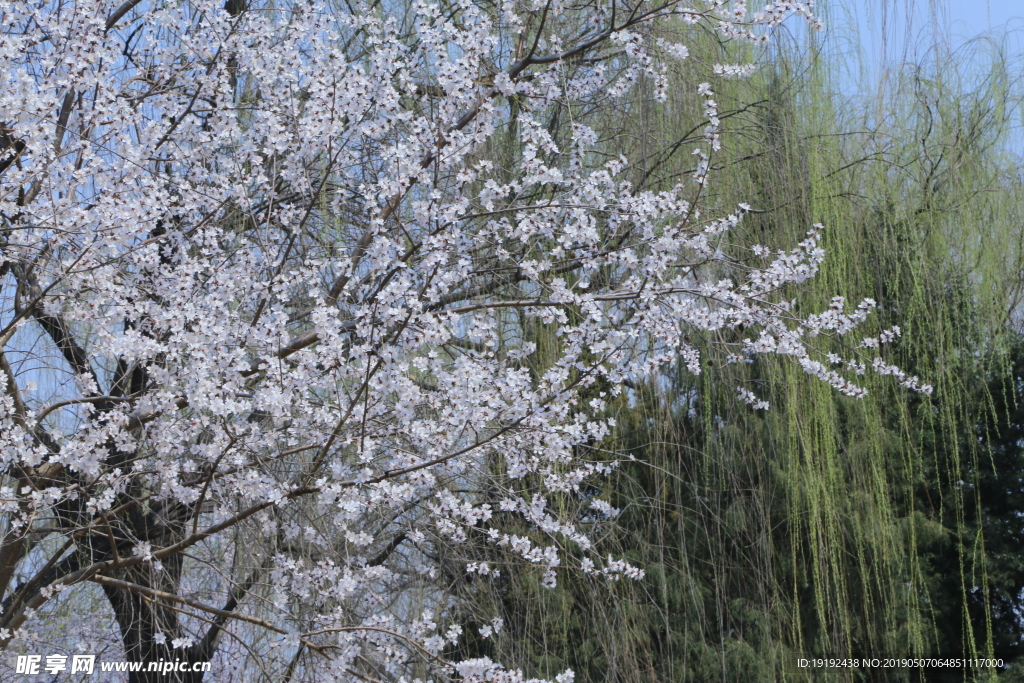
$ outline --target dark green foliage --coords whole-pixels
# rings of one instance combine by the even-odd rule
[[[962,435],[979,443],[979,459],[964,462],[959,472],[937,468],[926,472],[917,503],[924,514],[940,522],[943,530],[932,538],[921,540],[920,551],[928,587],[930,613],[937,626],[938,652],[953,654],[970,651],[971,635],[985,633],[991,623],[993,653],[1009,662],[1024,666],[1024,622],[1024,510],[1024,347],[1015,346],[1006,362],[1012,363],[1012,375],[993,378],[988,389],[994,401],[989,419],[979,423],[974,431]],[[949,498],[955,488],[975,504],[964,506],[962,518],[958,519],[952,509],[936,506],[934,501]],[[951,677],[934,676],[934,680],[959,680]],[[983,555],[974,549],[983,543]]]

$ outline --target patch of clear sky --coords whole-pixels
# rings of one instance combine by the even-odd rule
[[[1007,63],[1007,79],[1017,82],[1009,86],[1020,94],[1024,89],[1024,0],[816,0],[816,12],[826,23],[826,38],[824,43],[834,65],[840,66],[832,85],[846,96],[861,100],[881,95],[890,76],[907,64],[937,63],[957,72],[945,74],[969,92],[972,82],[981,84],[997,55]],[[801,42],[808,35],[803,21],[793,17],[786,26],[793,38]],[[1013,152],[1024,159],[1024,135],[1013,135],[1018,139],[1008,141]],[[1018,118],[1011,124],[1019,131],[1024,130],[1018,109]]]
[[[1001,43],[1009,56],[1024,54],[1024,0],[819,0],[817,9],[830,19],[830,26],[844,37],[857,40],[862,58],[871,71],[890,68],[901,63],[916,61],[925,52],[937,46],[954,53],[961,51],[967,44],[980,39]]]

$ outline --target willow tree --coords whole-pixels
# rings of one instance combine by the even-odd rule
[[[463,581],[463,597],[486,634],[491,613],[502,612],[505,636],[468,643],[469,652],[497,653],[538,675],[570,666],[592,681],[708,680],[959,680],[992,677],[992,668],[799,670],[799,657],[998,657],[1010,665],[1021,653],[1021,571],[1020,428],[1020,329],[1022,191],[1018,163],[1010,152],[1018,84],[1013,81],[1014,62],[990,43],[973,43],[971,52],[953,55],[938,49],[895,72],[881,92],[852,97],[839,94],[847,59],[828,38],[822,43],[779,50],[754,78],[719,87],[724,149],[713,160],[721,173],[706,200],[727,205],[743,197],[752,208],[739,231],[773,246],[792,240],[792,226],[819,220],[829,227],[822,240],[830,255],[818,278],[790,289],[796,311],[834,293],[883,302],[866,346],[891,344],[878,355],[937,384],[932,397],[893,392],[887,384],[865,379],[868,395],[859,401],[827,392],[769,356],[755,355],[725,366],[704,363],[699,377],[688,371],[685,360],[608,404],[617,426],[605,441],[586,445],[592,457],[618,463],[623,452],[633,455],[610,481],[592,484],[585,500],[562,501],[591,529],[602,551],[625,557],[648,573],[642,583],[609,582],[580,574],[547,592],[509,556],[484,547],[477,558],[502,568],[500,582]],[[643,102],[649,126],[633,140],[657,150],[636,178],[655,188],[689,170],[671,144],[702,125],[702,111],[655,101],[653,88]],[[711,41],[690,44],[692,56],[707,64],[735,48]],[[734,400],[737,385],[762,394],[771,409],[747,411]],[[753,336],[733,330],[692,336],[696,347]]]

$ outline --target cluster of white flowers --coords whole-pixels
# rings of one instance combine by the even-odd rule
[[[766,401],[761,400],[752,392],[739,386],[737,390],[741,400],[756,410],[767,410],[770,408],[770,404]]]
[[[745,78],[753,74],[756,69],[756,65],[751,64],[729,65],[717,64],[712,68],[715,74],[725,78]]]
[[[490,624],[482,626],[479,630],[480,635],[484,638],[488,638],[492,635],[499,633],[503,627],[503,620],[500,618],[493,618]]]

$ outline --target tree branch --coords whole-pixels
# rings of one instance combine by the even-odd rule
[[[191,648],[192,654],[191,661],[209,661],[212,657],[224,625],[228,619],[227,614],[234,613],[240,602],[248,593],[266,568],[266,562],[250,574],[244,582],[235,586],[225,604],[215,616],[202,640]]]
[[[109,15],[105,23],[105,31],[108,31],[114,27],[118,21],[135,7],[140,4],[143,0],[127,0]]]

